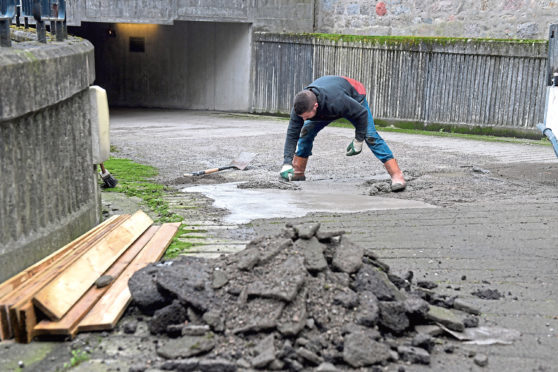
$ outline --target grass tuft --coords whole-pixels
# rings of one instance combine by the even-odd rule
[[[119,181],[115,188],[103,189],[103,192],[116,192],[123,193],[127,196],[140,198],[157,216],[154,223],[183,222],[183,217],[169,210],[169,205],[164,198],[165,193],[170,191],[166,186],[155,182],[152,179],[158,175],[158,170],[154,167],[137,163],[129,159],[112,157],[103,163],[113,176]],[[195,231],[186,228],[182,223],[177,233],[165,253],[164,258],[169,259],[174,258],[180,254],[187,251],[193,244],[177,240],[181,236]]]

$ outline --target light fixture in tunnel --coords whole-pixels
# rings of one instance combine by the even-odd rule
[[[115,38],[116,37],[116,33],[115,30],[112,29],[110,25],[109,25],[106,31],[106,33],[107,37],[111,38]]]

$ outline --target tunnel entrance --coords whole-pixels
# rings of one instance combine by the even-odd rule
[[[170,108],[247,112],[250,108],[251,23],[231,23],[178,21],[171,25],[83,22],[81,26],[70,28],[68,32],[89,40],[95,47],[96,84],[106,89],[110,106],[137,107]]]

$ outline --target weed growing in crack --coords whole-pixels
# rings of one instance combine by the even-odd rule
[[[87,352],[80,349],[76,349],[78,350],[73,350],[71,351],[72,355],[70,362],[64,363],[63,368],[64,371],[72,368],[88,360],[89,360],[90,356]]]

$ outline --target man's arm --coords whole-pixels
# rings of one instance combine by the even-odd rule
[[[351,97],[345,96],[344,99],[344,112],[342,116],[351,122],[355,127],[355,139],[361,142],[365,139],[367,130],[368,122],[368,111],[357,101]]]
[[[296,149],[297,143],[299,139],[301,130],[304,123],[303,119],[296,115],[293,108],[291,113],[289,125],[287,131],[285,143],[284,148],[284,164],[292,164],[293,157]]]

